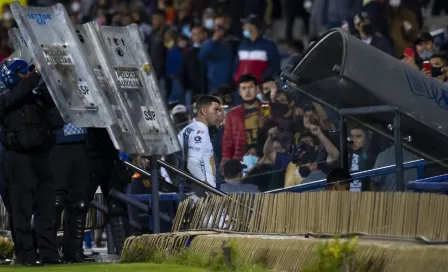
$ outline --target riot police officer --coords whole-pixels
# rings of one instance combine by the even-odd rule
[[[4,158],[5,162],[5,174],[7,179],[15,239],[18,257],[22,264],[29,266],[37,265],[37,254],[31,229],[31,219],[34,212],[34,223],[39,254],[40,263],[55,264],[61,263],[56,246],[56,238],[53,231],[54,205],[54,198],[53,183],[48,156],[50,150],[54,145],[55,141],[49,108],[54,108],[51,98],[45,89],[40,75],[36,69],[22,60],[6,60],[0,64],[0,80],[1,84],[0,103],[0,124],[1,128],[0,139],[5,148]]]
[[[130,183],[131,177],[131,173],[127,171],[120,159],[118,150],[116,150],[110,138],[106,129],[102,128],[88,128],[88,132],[87,147],[89,159],[89,165],[91,176],[91,180],[88,186],[88,196],[89,200],[93,200],[96,191],[99,185],[104,197],[107,201],[109,215],[108,219],[111,226],[112,233],[116,254],[120,254],[126,237],[129,223],[126,214],[126,205],[109,196],[110,190],[115,189],[123,192],[125,184]]]
[[[87,159],[86,139],[87,135],[86,129],[77,127],[74,123],[69,123],[59,130],[57,137],[57,143],[50,153],[51,165],[54,178],[56,215],[54,227],[56,234],[60,227],[62,212],[65,210],[63,222],[63,233],[64,235],[62,245],[63,259],[67,262],[79,262],[92,261],[94,260],[83,254],[83,249],[84,233],[86,221],[86,216],[89,208],[87,196],[87,186],[90,176]]]

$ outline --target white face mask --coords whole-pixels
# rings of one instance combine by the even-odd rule
[[[399,7],[401,4],[401,0],[390,0],[389,3],[391,7]]]
[[[71,6],[72,13],[73,12],[79,12],[80,10],[80,3],[78,2],[73,2]]]
[[[12,14],[9,12],[4,12],[3,15],[3,19],[6,20],[11,20],[12,18]]]

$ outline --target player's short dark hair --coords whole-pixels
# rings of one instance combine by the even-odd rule
[[[196,109],[198,113],[201,108],[208,108],[214,102],[221,104],[220,100],[217,98],[213,96],[209,95],[202,95],[197,99],[196,104]]]
[[[258,80],[254,75],[247,73],[242,75],[241,75],[238,80],[238,88],[241,83],[252,82],[256,85],[258,85]]]

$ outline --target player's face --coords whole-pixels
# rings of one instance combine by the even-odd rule
[[[223,113],[222,108],[220,104],[216,102],[212,102],[206,113],[206,118],[209,126],[217,126],[222,120],[222,115]]]

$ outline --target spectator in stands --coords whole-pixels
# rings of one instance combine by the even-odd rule
[[[285,33],[285,37],[288,42],[291,42],[293,39],[293,30],[295,22],[296,17],[300,17],[303,22],[303,33],[308,36],[309,28],[310,15],[307,11],[304,6],[304,0],[287,0],[283,3],[285,3],[286,21]]]
[[[215,19],[216,15],[215,11],[211,8],[208,8],[204,10],[202,20],[203,25],[209,34],[212,34],[214,30]]]
[[[207,93],[206,67],[205,67],[204,63],[199,60],[198,56],[202,46],[206,38],[206,34],[205,29],[201,26],[194,26],[191,30],[191,34],[192,46],[185,54],[182,61],[182,65],[179,77],[180,81],[182,87],[185,92],[185,100],[186,105],[191,105],[193,95],[199,95]]]
[[[286,169],[285,178],[285,182],[284,187],[288,187],[300,184],[302,182],[303,178],[298,171],[300,166],[299,161],[299,157],[302,152],[310,147],[311,147],[318,151],[318,141],[316,137],[308,132],[304,132],[306,133],[301,134],[299,140],[300,144],[297,150],[293,155],[292,160],[288,165]],[[318,162],[319,164],[319,159]]]
[[[356,126],[350,130],[351,136],[351,143],[348,156],[349,160],[350,171],[351,173],[368,170],[372,169],[375,161],[376,157],[370,150],[369,141],[369,136],[368,131],[361,127]],[[364,179],[362,180],[352,180],[350,187],[350,191],[364,191],[370,189],[369,179]]]
[[[319,169],[315,148],[309,147],[304,149],[301,153],[298,158],[298,164],[300,165],[298,171],[300,176],[304,178],[301,183],[302,184],[318,181],[326,179],[326,175]]]
[[[373,25],[369,22],[365,22],[361,21],[360,23],[356,25],[356,29],[359,31],[360,39],[365,43],[371,45],[376,48],[392,56],[395,56],[395,52],[394,49],[390,43],[390,40],[378,34],[375,34],[374,31]]]
[[[232,62],[233,57],[231,45],[224,40],[226,33],[226,29],[220,24],[214,24],[214,31],[212,37],[206,41],[199,51],[198,57],[207,70],[207,87],[209,93],[214,93],[222,85],[228,84],[231,78]]]
[[[304,45],[302,41],[300,40],[296,40],[291,42],[288,44],[288,49],[290,56],[286,64],[283,69],[291,70],[294,69],[299,62],[303,55],[304,51]]]
[[[391,174],[383,175],[372,177],[373,187],[376,191],[387,192],[392,192],[396,191],[396,173]],[[379,168],[389,166],[395,164],[395,145],[393,145],[380,153],[376,159],[375,163],[374,168]],[[414,169],[408,169],[404,171],[404,176],[403,180],[405,185],[411,181],[417,180],[417,171],[414,167]],[[404,148],[402,150],[403,158],[403,162],[408,162],[413,160],[417,160],[418,158]]]
[[[264,23],[260,17],[251,14],[248,18],[243,21],[244,24],[243,29],[244,39],[241,43],[238,50],[238,55],[235,61],[235,72],[233,78],[235,83],[237,83],[241,75],[248,73],[252,74],[261,82],[262,80],[273,76],[280,71],[280,57],[278,49],[275,43],[263,37]]]
[[[352,178],[350,174],[350,172],[345,169],[337,167],[337,168],[332,169],[327,175],[326,181],[328,185],[326,190],[329,191],[349,191],[350,187],[350,183]]]
[[[350,0],[314,0],[312,8],[310,22],[310,37],[318,36],[326,30],[342,26],[344,21],[348,18],[350,8],[354,1]]]
[[[165,33],[169,28],[166,24],[165,12],[158,10],[152,13],[152,32],[147,41],[148,47],[148,52],[156,74],[157,79],[160,81],[165,79],[166,50],[164,43],[164,37]]]
[[[430,33],[426,32],[421,32],[423,33],[420,33],[415,41],[415,45],[416,51],[421,60],[425,61],[429,60],[434,53],[435,53],[434,44],[434,39]]]
[[[176,105],[171,111],[170,114],[177,131],[181,130],[187,125],[190,120],[188,111],[186,106],[181,104],[178,104],[180,105]]]
[[[326,130],[323,129],[323,122],[320,120],[326,120],[324,111],[322,108],[318,111],[314,104],[304,105],[303,125],[305,130],[309,132],[317,138],[319,143],[318,146],[317,156],[320,167],[322,171],[327,172],[329,166],[331,166],[337,162],[339,158],[339,152],[333,142],[336,142],[336,139],[330,140],[330,133]],[[294,152],[297,152],[297,145],[300,144],[299,138],[301,133],[296,133],[294,138],[295,148]]]
[[[418,21],[414,13],[410,10],[401,6],[399,2],[395,1],[391,1],[390,4],[391,6],[389,14],[390,22],[390,37],[392,38],[395,49],[395,53],[398,57],[402,55],[406,48],[412,47],[417,37],[420,30]]]
[[[252,168],[256,166],[259,160],[260,155],[258,151],[258,146],[256,145],[248,145],[246,153],[243,158],[243,164],[247,166],[244,171],[243,169],[243,175],[245,176]]]
[[[169,30],[164,33],[164,44],[167,51],[166,62],[165,68],[167,77],[166,78],[166,89],[168,93],[168,103],[176,101],[183,103],[185,103],[185,97],[183,93],[183,90],[180,84],[179,78],[179,74],[181,70],[182,60],[182,53],[180,49],[176,43],[177,39],[177,34],[174,30]]]
[[[431,74],[433,77],[438,79],[446,84],[448,84],[448,57],[443,54],[435,54],[430,58],[430,62],[432,67],[431,70]]]
[[[241,161],[243,158],[247,145],[259,144],[258,139],[259,131],[261,127],[261,102],[256,98],[257,90],[257,85],[258,81],[256,77],[250,74],[243,74],[238,81],[238,88],[239,94],[243,100],[243,104],[235,107],[228,112],[225,123],[223,142],[222,146],[223,158],[221,164],[222,166],[226,160],[235,159]]]
[[[232,20],[231,16],[227,14],[220,14],[216,17],[215,22],[215,27],[218,27],[225,30],[225,34],[222,38],[222,40],[231,46],[233,59],[237,56],[238,48],[240,43],[240,39],[232,34],[231,32]],[[233,67],[232,65],[232,69],[233,71]]]
[[[240,161],[232,159],[226,162],[224,166],[224,173],[225,183],[221,185],[221,190],[227,194],[234,193],[257,193],[261,191],[255,185],[251,184],[246,184],[242,183],[243,181],[243,174],[242,170],[246,168],[246,166],[241,164]]]
[[[371,0],[363,6],[359,13],[359,19],[364,20],[368,19],[371,23],[373,27],[375,33],[378,33],[385,37],[390,39],[390,33],[389,14],[388,9],[389,11],[389,6],[388,1],[382,0]],[[402,54],[403,52],[398,53]],[[356,21],[355,24],[356,26]]]

